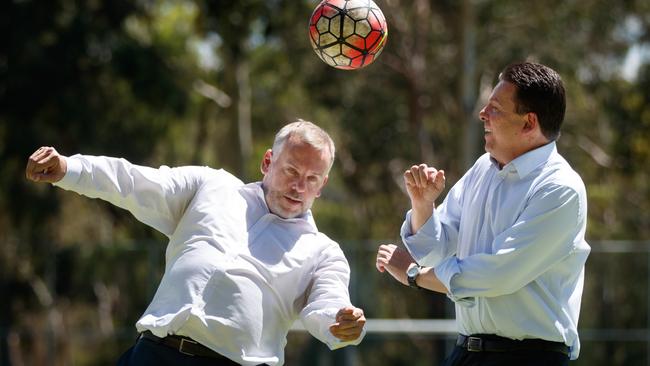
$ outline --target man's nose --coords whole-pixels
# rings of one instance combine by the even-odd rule
[[[298,192],[304,192],[306,189],[306,179],[304,178],[297,178],[294,182],[293,187],[294,185],[294,189]]]
[[[479,112],[478,116],[480,121],[482,122],[486,122],[487,120],[487,118],[486,107],[483,107]]]

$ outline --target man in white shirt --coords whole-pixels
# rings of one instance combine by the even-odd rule
[[[26,175],[29,180],[49,183],[94,198],[99,198],[130,211],[137,219],[168,236],[165,272],[152,301],[135,326],[141,335],[137,343],[120,358],[118,365],[283,365],[287,332],[295,320],[299,318],[310,333],[333,349],[359,344],[365,334],[363,310],[351,305],[348,290],[350,268],[337,243],[318,231],[310,209],[326,183],[335,155],[334,143],[325,131],[310,122],[300,120],[284,127],[277,133],[272,149],[266,150],[261,163],[262,181],[246,184],[225,171],[193,166],[174,168],[163,166],[157,169],[134,165],[123,159],[79,155],[64,157],[50,147],[41,147],[28,160]]]
[[[445,181],[444,171],[422,164],[413,166],[405,172],[404,177],[412,208],[407,214],[400,234],[407,251],[391,244],[379,246],[376,265],[380,272],[386,271],[403,284],[444,293],[455,303],[459,336],[454,351],[446,361],[446,366],[493,365],[566,365],[570,359],[577,359],[580,348],[577,328],[584,277],[584,267],[590,248],[585,241],[587,206],[585,187],[580,177],[558,153],[555,144],[565,112],[565,91],[560,76],[553,70],[540,64],[525,62],[506,66],[479,117],[484,125],[486,153],[477,160],[474,165],[449,191],[443,203],[436,207],[435,201],[444,189]]]

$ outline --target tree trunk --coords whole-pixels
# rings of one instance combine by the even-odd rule
[[[237,120],[239,144],[240,145],[241,167],[240,167],[242,180],[247,181],[249,178],[247,172],[247,167],[250,162],[252,151],[252,143],[251,111],[252,105],[251,97],[250,70],[248,63],[244,57],[235,64],[238,94],[237,107]]]

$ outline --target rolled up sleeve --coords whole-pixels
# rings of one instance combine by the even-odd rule
[[[525,286],[571,253],[584,228],[579,225],[585,212],[581,206],[578,193],[567,187],[555,186],[536,193],[528,206],[513,226],[496,237],[491,245],[495,249],[494,254],[479,253],[460,259],[451,256],[435,268],[435,272],[438,277],[449,290],[449,297],[456,302],[474,297],[493,297],[510,294]]]

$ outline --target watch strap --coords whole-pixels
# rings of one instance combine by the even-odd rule
[[[418,284],[417,286],[417,278],[420,274],[420,271],[423,267],[418,264],[416,264],[417,272],[415,275],[407,275],[407,279],[409,286],[409,287],[418,289],[422,289],[421,288]]]

